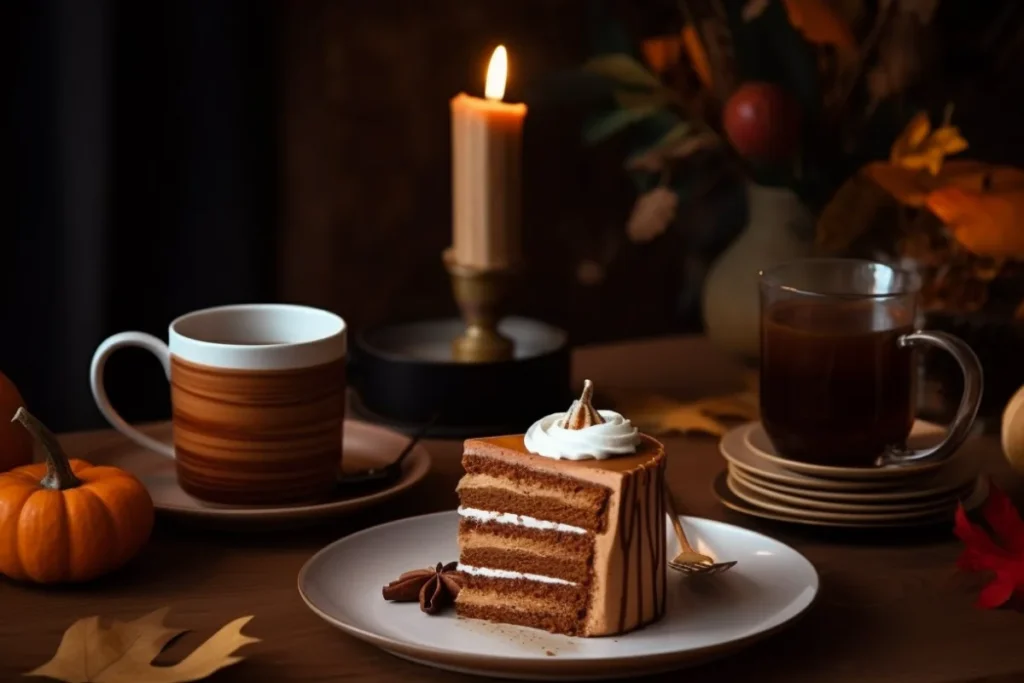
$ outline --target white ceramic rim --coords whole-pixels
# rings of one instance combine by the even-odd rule
[[[184,506],[155,501],[155,509],[160,513],[198,520],[224,523],[243,522],[302,522],[337,516],[372,506],[398,496],[421,482],[432,469],[432,455],[422,442],[416,444],[404,462],[401,477],[390,486],[363,494],[316,502],[277,506],[246,506],[210,504],[197,501],[193,506]],[[395,438],[400,444],[406,437],[388,428],[354,419],[345,419],[345,427],[354,431],[347,435],[345,442],[358,438],[357,433],[374,438]],[[139,449],[138,445],[128,442],[118,441],[90,452],[86,457],[96,465],[117,464],[109,462],[113,454],[124,449]],[[145,433],[162,438],[172,430],[171,422],[161,422],[148,426]],[[135,474],[145,485],[145,475]]]
[[[744,433],[744,443],[752,453],[787,470],[810,476],[837,479],[862,481],[884,479],[898,479],[912,477],[936,470],[949,462],[956,454],[956,452],[941,460],[875,467],[858,467],[822,465],[789,459],[769,451],[756,443],[753,439],[761,437],[770,445],[770,439],[759,420],[747,424]],[[923,425],[927,428],[943,429],[940,425],[916,418],[914,425]]]
[[[329,544],[313,555],[301,568],[297,577],[297,589],[302,600],[313,613],[340,630],[396,656],[436,668],[481,676],[522,680],[596,680],[625,678],[677,670],[725,656],[777,633],[803,617],[817,601],[821,591],[820,574],[808,558],[788,544],[755,530],[717,520],[681,515],[680,519],[688,524],[696,520],[713,526],[734,527],[750,535],[763,537],[785,548],[806,564],[814,578],[813,591],[808,601],[789,617],[759,632],[702,648],[628,657],[618,656],[587,659],[545,659],[517,658],[461,652],[456,649],[434,648],[403,641],[362,628],[327,613],[314,603],[304,589],[307,574],[322,558],[336,547],[357,537],[378,532],[381,528],[406,523],[414,519],[451,515],[454,511],[448,510],[394,520],[352,533]]]
[[[301,305],[300,304],[236,304],[203,309],[184,314],[171,322],[168,329],[168,344],[171,355],[188,362],[222,369],[261,370],[295,369],[317,366],[344,358],[347,352],[347,323],[339,316],[326,310]],[[249,314],[255,317],[280,316],[282,329],[295,339],[278,343],[227,343],[196,339],[183,329],[204,319]],[[298,324],[309,325],[308,332],[295,331]]]

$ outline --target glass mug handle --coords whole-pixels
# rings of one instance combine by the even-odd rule
[[[891,449],[879,458],[878,465],[899,465],[941,460],[947,457],[961,445],[968,435],[973,424],[980,404],[983,388],[983,374],[979,360],[973,350],[963,340],[946,333],[919,330],[899,337],[897,344],[902,348],[925,347],[936,347],[952,355],[960,367],[964,379],[962,396],[956,413],[945,437],[940,443],[929,448],[917,449]]]

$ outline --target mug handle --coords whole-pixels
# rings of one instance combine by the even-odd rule
[[[126,347],[138,347],[148,350],[159,359],[169,381],[170,375],[170,353],[167,344],[152,335],[141,332],[130,331],[116,334],[109,337],[98,346],[93,356],[90,371],[90,386],[97,407],[113,428],[137,444],[143,447],[170,458],[174,458],[173,445],[153,438],[128,424],[111,405],[104,384],[104,373],[106,362],[116,350]]]
[[[898,337],[899,348],[936,347],[952,355],[960,367],[964,380],[962,396],[955,416],[944,439],[933,447],[921,449],[909,449],[893,448],[878,458],[877,465],[900,465],[945,459],[961,445],[968,435],[973,424],[980,404],[983,388],[983,373],[979,360],[973,350],[964,341],[947,333],[919,330]]]

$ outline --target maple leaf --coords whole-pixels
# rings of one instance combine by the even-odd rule
[[[988,496],[981,512],[993,535],[989,534],[984,528],[970,521],[961,503],[958,507],[955,517],[954,531],[965,547],[957,562],[957,566],[964,571],[992,573],[993,579],[980,591],[976,605],[982,608],[994,608],[1004,605],[1019,589],[1024,588],[1024,524],[1009,498],[995,484],[990,484]]]
[[[152,666],[152,660],[173,640],[186,630],[168,628],[162,623],[170,608],[163,608],[133,621],[127,622],[114,621],[110,626],[104,627],[97,616],[80,619],[66,630],[56,653],[50,661],[25,675],[30,676],[45,676],[70,683],[182,683],[204,679],[220,669],[241,661],[242,657],[231,655],[238,648],[260,640],[241,634],[241,630],[253,617],[248,616],[237,619],[224,626],[179,663],[171,666]]]
[[[665,396],[643,392],[611,389],[601,391],[613,400],[617,410],[629,416],[634,425],[646,432],[656,436],[673,433],[700,433],[721,437],[729,428],[722,420],[727,419],[754,420],[759,415],[757,391],[747,390],[731,394],[700,399],[695,401],[681,402]]]

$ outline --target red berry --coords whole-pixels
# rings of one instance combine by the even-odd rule
[[[723,113],[723,125],[729,141],[742,157],[759,161],[781,161],[792,157],[798,149],[802,118],[799,102],[779,85],[762,82],[743,83],[727,100]]]

